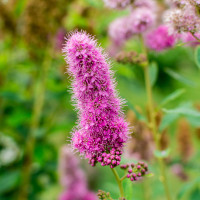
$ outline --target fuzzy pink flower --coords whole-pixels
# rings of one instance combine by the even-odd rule
[[[106,62],[107,58],[102,54],[102,50],[97,45],[95,40],[84,32],[75,32],[68,38],[63,50],[66,54],[66,60],[69,65],[69,72],[73,78],[72,86],[74,94],[74,98],[77,108],[79,111],[79,118],[78,125],[73,132],[72,143],[73,147],[86,157],[90,159],[90,163],[93,167],[97,162],[101,162],[102,165],[109,165],[114,167],[120,164],[120,156],[116,157],[114,155],[121,155],[122,148],[127,140],[128,128],[127,124],[124,120],[124,116],[120,109],[121,107],[121,102],[115,90],[115,84],[112,78],[112,73],[109,68],[109,64]]]
[[[122,17],[118,18],[111,23],[109,27],[108,33],[110,37],[117,46],[119,46],[121,45],[127,40],[133,36],[133,34],[132,29],[131,31],[128,21],[129,23],[129,16],[124,16],[126,17]]]
[[[149,29],[154,25],[156,17],[154,12],[147,8],[143,7],[139,8],[134,9],[129,17],[129,21],[127,22],[131,31],[135,34],[138,34],[143,33]]]
[[[170,28],[171,32],[177,33],[188,32],[196,33],[200,32],[200,18],[197,13],[196,8],[196,7],[188,2],[184,3],[186,4],[183,3],[182,7],[166,11],[166,12],[164,15],[164,19]]]
[[[149,33],[145,36],[146,44],[149,48],[154,50],[157,51],[161,51],[174,46],[176,40],[174,35],[170,35],[168,31],[168,27],[164,25],[162,25],[160,26],[151,32]]]

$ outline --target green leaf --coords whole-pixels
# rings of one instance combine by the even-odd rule
[[[192,190],[193,186],[193,183],[187,183],[189,184],[185,184],[181,189],[179,192],[178,197],[177,195],[177,200],[181,200],[182,198],[188,191]]]
[[[186,116],[191,125],[193,125],[195,127],[200,127],[200,117]]]
[[[155,157],[160,158],[165,158],[169,156],[170,150],[171,149],[165,149],[167,150],[158,151],[160,150],[155,150],[154,153]]]
[[[195,83],[190,80],[189,80],[176,72],[168,68],[164,68],[166,69],[164,71],[170,76],[176,80],[180,82],[186,84],[184,85],[193,86],[194,88],[195,84]]]
[[[172,101],[173,101],[179,97],[184,93],[185,93],[185,89],[179,89],[170,94],[165,98],[164,99],[161,103],[161,106],[163,106],[167,104]]]
[[[196,187],[192,192],[189,199],[194,200],[199,200],[200,196],[200,188]]]
[[[157,63],[153,62],[152,62],[149,67],[149,74],[150,78],[151,86],[155,86],[154,85],[156,82],[158,75],[158,68]]]
[[[160,129],[162,129],[166,127],[166,125],[170,124],[171,120],[173,123],[173,120],[177,119],[176,117],[182,116],[186,117],[191,124],[192,125],[196,127],[199,127],[200,123],[200,112],[193,108],[192,104],[189,102],[190,103],[186,103],[182,104],[178,107],[174,109],[161,109],[166,113],[167,113],[165,117],[163,119],[160,126]],[[171,116],[174,119],[170,119]]]
[[[200,46],[197,46],[196,50],[195,48],[195,61],[199,69],[200,69]]]
[[[185,195],[186,197],[186,194],[190,194],[193,198],[189,198],[192,200],[194,200],[196,197],[197,194],[199,194],[199,191],[195,190],[195,188],[200,187],[200,177],[197,177],[196,179],[191,182],[185,184],[180,190],[177,197],[177,200],[181,200]],[[195,194],[195,198],[194,197]]]
[[[18,184],[20,176],[20,172],[17,170],[8,172],[7,173],[0,176],[0,194],[4,194],[3,193],[11,190],[15,188]]]
[[[179,114],[177,113],[169,113],[165,115],[162,120],[159,127],[159,131],[161,132],[175,121],[179,116]]]
[[[173,114],[179,114],[185,116],[200,117],[200,112],[197,111],[193,109],[185,107],[179,107],[175,109],[163,109],[163,111],[170,114],[170,113]]]

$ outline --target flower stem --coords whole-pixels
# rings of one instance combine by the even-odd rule
[[[120,192],[120,197],[124,197],[124,193],[122,183],[122,181],[119,176],[117,172],[114,168],[111,168],[112,171],[114,175],[118,185]]]
[[[157,151],[158,150],[160,150],[160,136],[157,129],[156,120],[156,114],[154,109],[153,100],[152,90],[149,73],[149,63],[148,61],[143,65],[144,73],[145,85],[147,93],[148,109],[149,107],[150,122],[149,127],[153,134],[153,138],[155,142]],[[165,164],[163,158],[158,158],[157,157],[161,175],[160,178],[160,179],[164,187],[165,192],[167,200],[171,200],[171,198],[167,182],[167,178],[165,168]],[[147,51],[145,45],[144,46],[142,35],[141,38],[142,46],[146,55],[147,58]]]
[[[126,180],[127,176],[126,173],[120,180],[122,182],[125,178]]]

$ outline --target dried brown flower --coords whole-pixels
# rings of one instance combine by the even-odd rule
[[[0,2],[0,20],[2,20],[2,27],[0,27],[0,28],[1,31],[6,30],[4,31],[8,32],[12,34],[15,34],[16,32],[16,21],[15,21],[11,11],[9,8],[9,6],[1,1]]]
[[[126,52],[123,51],[119,53],[116,56],[117,63],[118,62],[123,63],[138,64],[142,64],[146,62],[147,60],[146,56],[144,54],[140,54],[134,51]]]
[[[49,44],[58,29],[58,28],[62,26],[62,20],[63,18],[66,14],[66,7],[69,3],[69,1],[65,0],[28,0],[24,15],[24,38],[32,54],[36,54],[39,50],[48,47]]]
[[[146,123],[142,121],[137,120],[137,119],[133,111],[131,110],[129,110],[127,114],[127,120],[130,124],[130,125],[134,127],[133,129],[133,133],[129,143],[128,142],[126,152],[128,157],[133,156],[137,158],[138,159],[146,160],[150,160],[153,156],[154,143],[153,140],[152,135]]]
[[[188,161],[191,156],[193,152],[193,146],[191,137],[190,126],[187,120],[183,118],[184,119],[180,119],[178,123],[177,138],[178,147],[179,153],[181,157],[181,158],[184,162]]]

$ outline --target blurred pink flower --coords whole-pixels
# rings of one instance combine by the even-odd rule
[[[60,30],[59,28],[56,34],[55,43],[55,48],[59,50],[62,49],[66,34],[66,30],[64,28],[60,28]]]
[[[174,35],[170,35],[168,31],[168,27],[164,25],[162,25],[160,26],[146,35],[145,38],[146,43],[147,47],[156,51],[161,51],[174,46],[175,44],[176,39]]]
[[[189,32],[187,33],[183,33],[179,35],[179,36],[182,41],[182,42],[187,43],[187,45],[195,46],[200,44],[200,42],[198,42],[194,36],[190,33]],[[199,39],[200,37],[200,33],[198,33],[194,35],[197,36]]]
[[[89,191],[87,185],[86,178],[83,171],[82,170],[79,166],[80,163],[74,154],[69,147],[65,146],[61,149],[59,164],[60,184],[64,187],[65,191],[60,195],[59,200],[97,200],[96,196],[93,192]]]
[[[117,46],[121,46],[124,42],[132,37],[137,34],[142,34],[151,28],[155,23],[156,17],[155,13],[148,8],[146,7],[139,7],[132,10],[130,15],[123,17],[118,18],[115,20],[110,24],[108,32],[110,37],[115,44]]]
[[[125,41],[132,37],[133,34],[128,23],[129,21],[129,16],[124,16],[126,17],[122,17],[118,18],[111,23],[109,27],[108,33],[110,37],[117,46],[118,46],[122,45]]]
[[[150,29],[155,23],[156,17],[155,13],[148,8],[144,7],[140,7],[133,10],[128,18],[128,21],[127,21],[129,28],[132,32],[134,34],[138,34],[143,33]]]
[[[198,13],[197,12],[196,6],[194,3],[194,2],[187,0],[184,0],[180,1],[174,1],[180,4],[177,5],[177,8],[169,9],[164,15],[164,19],[170,28],[171,32],[177,33],[188,32],[196,33],[200,32],[200,18]]]

